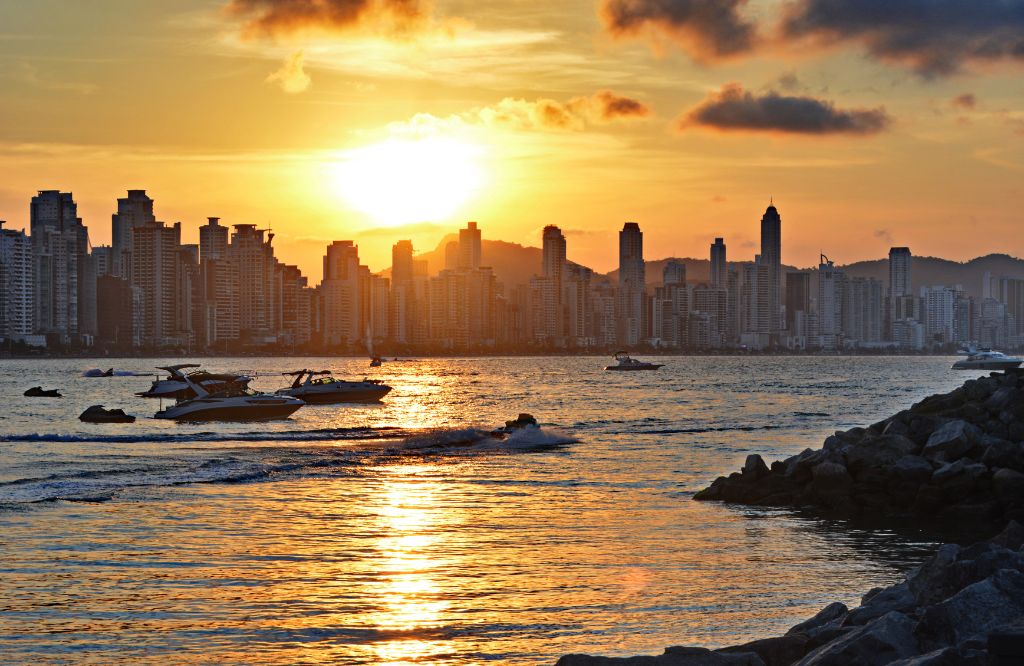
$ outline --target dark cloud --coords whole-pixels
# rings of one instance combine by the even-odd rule
[[[622,119],[636,119],[645,118],[651,115],[651,109],[641,101],[631,98],[619,95],[609,90],[601,90],[591,100],[592,105],[596,107],[596,115],[599,120],[606,122]]]
[[[243,20],[242,33],[247,37],[281,36],[309,31],[329,31],[334,32],[352,29],[368,21],[373,21],[384,26],[387,30],[400,32],[415,28],[428,17],[428,10],[423,0],[230,0],[224,10],[230,15]]]
[[[891,233],[889,229],[878,229],[873,232],[873,237],[891,245],[893,242],[893,238]]]
[[[798,0],[785,10],[781,30],[784,39],[808,38],[830,45],[840,41],[858,42],[874,57],[908,66],[926,77],[944,76],[957,72],[967,63],[1006,60],[1024,61],[1024,0]]]
[[[975,95],[971,93],[963,93],[953,98],[950,103],[953,107],[966,110],[972,110],[976,108],[977,104],[977,99]]]
[[[695,126],[724,131],[751,131],[821,135],[826,134],[843,134],[864,135],[876,133],[885,129],[891,120],[884,108],[838,110],[831,101],[805,96],[790,96],[772,92],[756,95],[744,90],[739,84],[729,84],[711,95],[679,119],[677,127],[682,130]]]
[[[602,0],[599,12],[606,29],[613,35],[619,37],[633,37],[648,34],[656,38],[666,38],[676,43],[699,60],[719,59],[751,50],[756,40],[756,26],[740,13],[747,0]]]

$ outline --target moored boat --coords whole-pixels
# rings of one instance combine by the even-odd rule
[[[614,359],[618,362],[614,365],[605,366],[605,370],[610,371],[627,371],[656,370],[663,366],[663,364],[659,364],[641,361],[632,358],[625,353],[620,351],[615,354]]]
[[[186,377],[187,382],[195,393],[195,397],[182,400],[171,406],[156,413],[155,418],[183,421],[267,421],[287,418],[306,403],[301,400],[290,396],[259,393],[240,386],[230,386],[218,392],[210,393]]]
[[[292,386],[277,390],[276,395],[286,395],[298,398],[309,404],[355,403],[378,402],[393,389],[379,380],[364,379],[360,381],[351,381],[333,378],[328,370],[316,371],[305,369],[303,370],[282,374],[295,377]]]

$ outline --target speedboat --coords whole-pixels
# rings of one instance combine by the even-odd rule
[[[298,371],[282,374],[295,377],[292,386],[278,390],[275,394],[295,397],[312,404],[323,404],[353,402],[377,402],[393,389],[379,380],[364,379],[360,381],[350,381],[333,378],[328,370],[318,371],[305,369]]]
[[[122,409],[106,409],[101,405],[93,405],[88,408],[79,416],[79,420],[90,423],[134,423],[136,419],[134,416],[126,414]]]
[[[189,385],[189,379],[193,383],[200,386],[207,392],[217,392],[231,387],[246,388],[251,380],[250,376],[234,373],[225,373],[219,374],[202,371],[184,372],[190,368],[199,368],[200,364],[180,364],[171,366],[156,368],[170,373],[167,378],[155,380],[149,390],[135,394],[141,397],[153,398],[184,399],[194,397],[195,393]]]
[[[186,380],[196,397],[181,400],[172,406],[157,412],[155,418],[183,421],[261,421],[283,419],[288,417],[305,404],[302,400],[290,396],[258,393],[247,388],[235,385],[229,386],[221,391],[210,393],[186,376]]]
[[[618,364],[606,366],[604,370],[611,371],[628,371],[651,370],[656,370],[663,366],[663,364],[659,364],[641,361],[632,358],[624,352],[617,352],[614,357]]]
[[[382,365],[383,361],[384,360],[379,357],[372,357],[370,363],[370,367],[379,367]]]
[[[1000,352],[992,350],[983,350],[970,354],[965,358],[957,361],[952,365],[952,369],[967,370],[1003,370],[1017,368],[1024,362],[1024,359],[1008,356]]]

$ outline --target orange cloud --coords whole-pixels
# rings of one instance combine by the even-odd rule
[[[360,28],[371,28],[377,31],[396,35],[413,32],[426,25],[430,19],[431,9],[426,0],[230,0],[224,9],[228,15],[242,20],[242,33],[245,38],[280,37],[313,32],[342,32]]]
[[[648,36],[656,40],[666,39],[678,45],[697,60],[712,60],[752,51],[757,39],[757,26],[741,14],[747,0],[603,0],[598,11],[608,33],[618,37]]]

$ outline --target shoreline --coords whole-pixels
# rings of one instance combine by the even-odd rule
[[[843,664],[922,666],[1024,664],[1024,481],[1024,370],[1011,370],[968,381],[950,393],[933,395],[873,425],[834,433],[822,447],[767,465],[758,454],[749,455],[741,471],[720,478],[692,497],[696,501],[719,501],[741,505],[785,507],[810,516],[847,519],[877,526],[892,522],[948,532],[942,537],[955,542],[958,531],[967,540],[984,534],[997,536],[966,546],[945,542],[926,563],[908,572],[901,583],[867,591],[854,609],[836,601],[783,635],[714,650],[697,647],[669,647],[659,656],[607,657],[573,654],[560,657],[557,666],[823,666]]]

